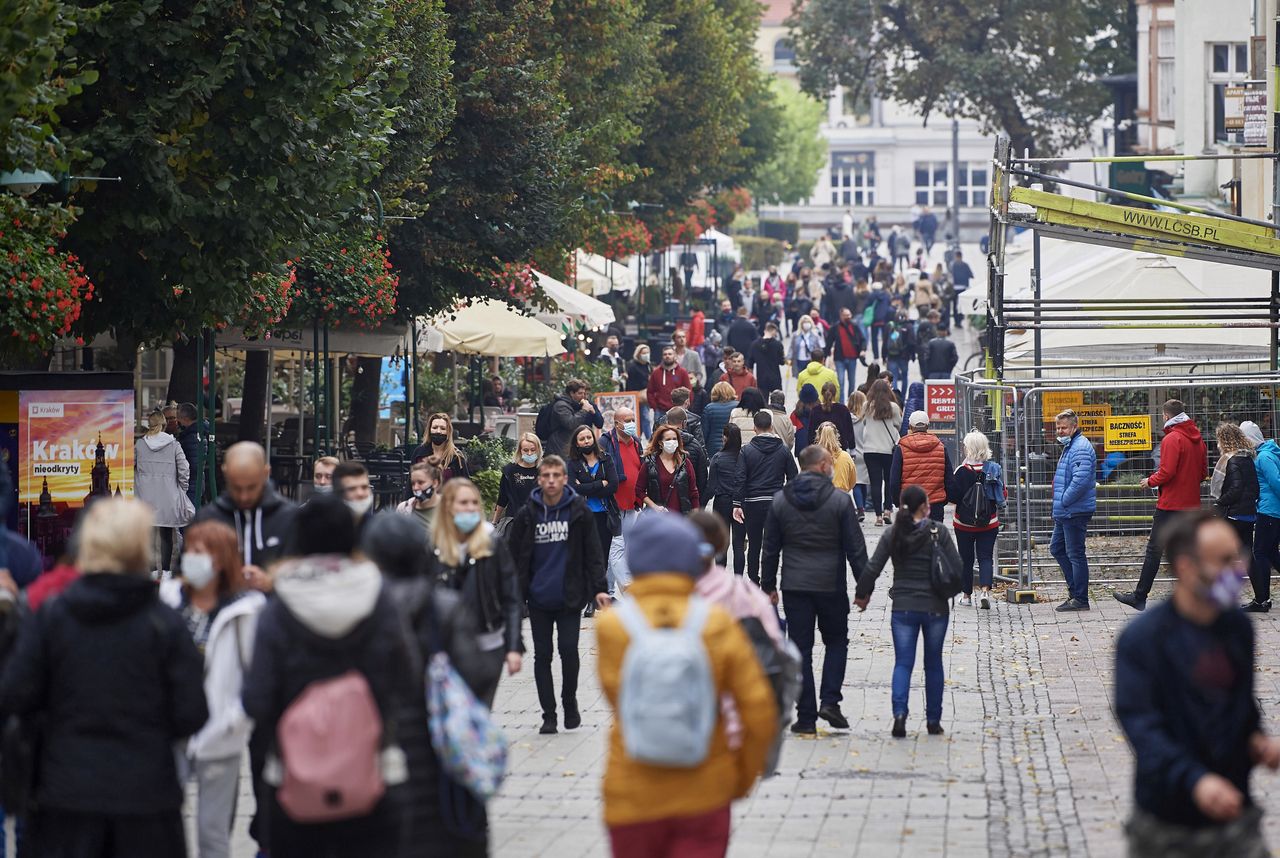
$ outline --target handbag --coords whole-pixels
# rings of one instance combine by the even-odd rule
[[[949,557],[940,550],[938,526],[934,523],[931,527],[931,544],[930,582],[935,595],[944,600],[949,600],[961,592],[963,588],[962,575],[958,558]]]

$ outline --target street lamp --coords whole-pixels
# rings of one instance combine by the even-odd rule
[[[8,171],[0,173],[0,187],[22,197],[30,196],[45,185],[60,185],[64,191],[68,191],[71,181],[122,182],[122,177],[84,176],[76,176],[64,174],[57,178],[45,171],[37,169],[32,171]]]

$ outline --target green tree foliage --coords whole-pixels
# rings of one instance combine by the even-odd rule
[[[580,190],[564,180],[576,155],[577,140],[567,125],[565,100],[557,84],[561,60],[536,52],[533,35],[551,26],[547,6],[534,0],[445,0],[449,39],[453,42],[452,71],[456,111],[451,127],[436,149],[427,186],[409,191],[405,199],[422,210],[416,220],[398,222],[391,233],[392,261],[400,273],[400,303],[404,312],[425,313],[439,309],[458,296],[493,295],[492,284],[509,264],[527,262],[537,250],[555,245],[582,202]]]
[[[75,100],[62,111],[63,127],[94,154],[93,169],[125,179],[121,184],[102,185],[83,201],[94,213],[72,225],[68,240],[100,288],[101,301],[85,314],[89,333],[115,325],[121,340],[150,341],[224,323],[245,305],[253,275],[304,253],[311,237],[325,233],[366,200],[395,117],[390,101],[406,84],[392,57],[376,61],[392,22],[387,3],[338,0],[197,0],[177,5],[156,0],[114,0],[97,21],[82,26],[70,45],[102,74],[90,97]]]
[[[1088,138],[1090,125],[1108,105],[1108,94],[1098,78],[1128,70],[1127,0],[1009,0],[999,3],[977,0],[805,0],[790,19],[802,86],[811,94],[824,98],[837,84],[859,90],[869,87],[880,95],[914,107],[927,117],[936,112],[948,113],[954,97],[958,114],[978,120],[987,133],[1007,133],[1015,150],[1050,153],[1081,144]]]
[[[818,176],[827,156],[826,144],[819,133],[825,110],[823,104],[797,88],[793,82],[782,78],[774,78],[771,88],[774,96],[781,107],[782,121],[771,158],[757,170],[754,181],[749,184],[756,201],[768,204],[796,204],[809,199],[815,188]]]

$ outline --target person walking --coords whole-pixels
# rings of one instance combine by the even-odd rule
[[[838,379],[838,389],[851,392],[856,389],[857,366],[865,346],[865,339],[861,330],[855,322],[850,308],[845,307],[840,310],[839,320],[830,333],[831,354],[833,358]]]
[[[863,448],[863,453],[869,475],[871,506],[875,514],[877,527],[890,524],[890,512],[894,506],[895,498],[889,489],[892,466],[901,436],[899,425],[902,419],[902,413],[887,382],[877,378],[871,385],[867,394],[868,406]]]
[[[1115,659],[1115,713],[1134,752],[1134,808],[1125,829],[1130,857],[1214,855],[1260,858],[1270,855],[1261,830],[1261,812],[1250,791],[1250,772],[1256,764],[1280,769],[1280,741],[1265,734],[1255,690],[1255,632],[1252,624],[1236,605],[1245,581],[1245,564],[1239,541],[1230,524],[1207,510],[1177,513],[1163,526],[1168,560],[1175,579],[1172,597],[1127,625],[1117,639]]]
[[[947,314],[948,308],[953,317],[956,327],[963,327],[963,318],[960,311],[959,298],[969,287],[974,276],[971,267],[963,260],[961,251],[957,250],[954,254],[950,266],[951,296],[948,303],[951,307],[943,306],[943,319]]]
[[[428,428],[428,440],[417,447],[411,455],[411,464],[432,457],[441,471],[441,485],[458,476],[470,478],[471,474],[466,457],[455,443],[455,433],[452,418],[445,412],[432,413],[427,422]]]
[[[159,571],[166,572],[174,569],[175,534],[190,522],[195,513],[194,505],[188,495],[190,476],[188,461],[177,438],[165,431],[166,420],[162,413],[155,412],[148,416],[148,430],[135,444],[135,496],[153,509],[156,524],[155,535],[160,549],[156,555]]]
[[[568,461],[569,485],[585,499],[593,518],[600,541],[603,555],[607,558],[614,536],[620,533],[621,515],[614,499],[618,488],[618,477],[615,464],[611,456],[601,448],[594,428],[585,426],[578,429],[571,442]],[[594,615],[594,606],[587,605],[586,616]]]
[[[842,446],[839,433],[834,424],[826,422],[817,427],[814,443],[824,449],[832,459],[833,471],[832,481],[837,490],[851,494],[857,481],[856,467],[852,457]],[[859,511],[855,502],[855,517]]]
[[[189,473],[188,487],[186,492],[194,507],[198,503],[197,488],[200,484],[199,477],[205,472],[203,467],[206,459],[203,453],[205,440],[201,437],[201,428],[198,423],[198,411],[194,403],[184,402],[177,406],[176,417],[179,428],[176,438],[188,463]],[[203,486],[205,496],[210,497],[212,493],[207,491],[207,478]]]
[[[1006,505],[1007,493],[1000,465],[992,459],[992,452],[987,437],[975,429],[964,436],[963,442],[964,460],[955,472],[949,499],[955,506],[953,529],[962,566],[963,582],[961,605],[968,606],[975,603],[973,580],[975,558],[980,571],[976,604],[980,609],[991,609],[990,589],[993,583],[995,546],[1000,525],[1000,516]]]
[[[686,450],[679,430],[666,424],[656,427],[647,449],[636,488],[637,500],[650,509],[664,509],[684,514],[700,506],[697,474]]]
[[[840,401],[836,384],[827,381],[821,388],[821,401],[813,406],[808,417],[808,438],[815,441],[818,427],[825,423],[832,423],[839,434],[839,442],[842,449],[848,450],[855,448],[856,440],[851,416],[846,406]]]
[[[502,467],[497,500],[493,516],[493,523],[498,523],[513,516],[516,512],[525,506],[533,489],[537,485],[538,467],[543,454],[543,446],[535,433],[527,432],[521,435],[517,445],[515,460]]]
[[[755,375],[746,368],[745,355],[741,352],[735,352],[726,359],[726,371],[721,375],[719,383],[728,383],[734,390],[736,395],[739,399],[747,389],[758,389]]]
[[[737,492],[734,498],[733,519],[745,526],[747,542],[747,574],[754,583],[760,583],[760,560],[764,539],[764,531],[769,509],[777,492],[784,488],[785,484],[796,477],[798,472],[795,458],[773,431],[771,414],[766,409],[756,413],[754,420],[754,434],[749,443],[745,445],[738,459]]]
[[[798,393],[807,384],[812,384],[816,390],[820,392],[824,384],[829,382],[836,385],[837,399],[839,395],[839,383],[835,371],[825,366],[826,353],[821,349],[816,349],[811,353],[810,361],[797,376],[796,389]]]
[[[948,450],[937,436],[929,432],[929,417],[924,411],[916,411],[909,416],[909,433],[901,437],[893,453],[889,478],[890,496],[896,500],[902,486],[920,484],[930,496],[930,517],[937,522],[943,522],[946,502],[949,496],[954,494],[954,472]]]
[[[589,398],[589,391],[586,382],[572,377],[566,384],[563,393],[555,397],[550,406],[550,419],[542,439],[545,443],[544,449],[561,456],[568,456],[573,436],[583,426],[603,428],[603,418]]]
[[[719,451],[723,438],[723,429],[730,421],[732,413],[738,406],[737,394],[732,385],[725,382],[717,382],[711,391],[711,401],[704,407],[702,415],[702,425],[708,456],[713,458]]]
[[[1251,612],[1266,612],[1270,610],[1270,576],[1273,570],[1280,571],[1280,448],[1273,439],[1264,439],[1260,427],[1247,421],[1241,429],[1255,446],[1256,454],[1255,466],[1259,484],[1259,496],[1253,548],[1252,575],[1254,597],[1247,609]]]
[[[1112,594],[1116,600],[1139,611],[1143,610],[1161,564],[1163,553],[1163,527],[1177,512],[1201,508],[1201,483],[1208,477],[1206,445],[1197,426],[1187,414],[1181,400],[1171,399],[1163,405],[1164,435],[1161,441],[1159,467],[1156,472],[1140,481],[1141,489],[1156,488],[1159,492],[1151,530],[1137,587],[1132,592]]]
[[[183,794],[175,762],[174,745],[197,733],[210,717],[203,686],[204,661],[180,616],[160,602],[150,569],[154,521],[150,507],[138,499],[103,498],[86,509],[79,527],[76,567],[83,573],[60,596],[45,603],[23,628],[0,680],[0,710],[41,726],[32,773],[35,808],[24,830],[24,848],[39,856],[126,855],[183,858],[187,855],[182,815]]]
[[[869,417],[868,400],[866,394],[859,390],[854,390],[849,396],[847,405],[854,428],[855,446],[851,453],[854,463],[857,480],[854,489],[854,497],[860,523],[864,518],[864,512],[868,508],[870,480],[868,469],[863,451]]]
[[[739,306],[736,311],[735,316],[725,335],[725,344],[740,353],[745,354],[754,342],[759,333],[749,317],[751,311],[745,306]]]
[[[700,388],[706,385],[706,371],[704,363],[698,353],[692,349],[687,347],[687,335],[684,330],[678,329],[672,335],[674,355],[678,365],[685,369],[689,376],[693,386]]]
[[[619,596],[630,580],[625,561],[625,537],[640,507],[636,492],[644,457],[643,446],[639,438],[635,412],[625,406],[614,410],[614,427],[600,436],[601,450],[612,459],[618,481],[613,500],[619,511],[618,531],[612,539],[606,556],[608,593],[612,597]]]
[[[1260,483],[1254,459],[1255,449],[1238,426],[1232,423],[1221,423],[1215,433],[1220,456],[1212,476],[1210,493],[1216,511],[1233,526],[1242,545],[1243,553],[1249,562],[1250,578],[1254,592],[1254,599],[1243,608],[1249,612],[1266,612],[1269,608],[1269,590],[1270,564],[1264,559],[1260,564],[1253,554],[1255,525],[1257,520]]]
[[[528,504],[517,513],[509,532],[509,542],[527,603],[534,649],[535,682],[542,711],[541,734],[557,733],[557,706],[551,668],[554,641],[559,650],[562,672],[561,696],[565,729],[574,730],[582,723],[576,697],[580,662],[578,649],[581,615],[587,604],[594,602],[597,608],[607,607],[610,602],[605,575],[605,560],[595,526],[584,499],[567,485],[567,469],[563,458],[547,454],[539,464],[539,485],[532,493]]]
[[[867,552],[861,528],[857,523],[851,495],[833,486],[834,463],[830,454],[819,443],[806,448],[800,455],[800,474],[783,489],[775,493],[767,513],[764,534],[762,589],[777,603],[779,589],[787,619],[787,633],[802,655],[803,681],[792,733],[815,734],[817,717],[839,730],[850,727],[840,708],[848,651],[848,617],[850,608],[847,580],[850,569],[856,583],[866,566]],[[812,662],[815,622],[825,649],[820,693],[816,693]]]
[[[1053,480],[1052,513],[1054,528],[1050,543],[1050,552],[1059,565],[1068,589],[1068,598],[1055,609],[1061,611],[1089,610],[1089,570],[1085,541],[1088,528],[1096,509],[1097,462],[1095,447],[1079,428],[1077,414],[1068,408],[1057,415],[1055,421],[1056,439],[1064,449],[1058,461]]]
[[[937,328],[936,335],[929,339],[923,345],[918,347],[918,351],[921,373],[925,379],[951,379],[954,368],[958,362],[958,354],[955,344],[949,337],[950,330],[944,325]]]
[[[908,319],[906,311],[900,309],[887,325],[884,352],[889,370],[892,374],[894,379],[892,386],[899,397],[905,397],[908,391],[908,381],[910,361],[917,358],[917,351],[914,329]]]
[[[433,562],[428,565],[428,576],[435,586],[457,591],[476,625],[478,648],[483,669],[478,682],[477,697],[492,709],[503,667],[511,676],[521,670],[524,650],[521,633],[521,591],[519,578],[506,542],[497,536],[493,527],[483,521],[483,503],[479,489],[469,479],[459,478],[446,483],[441,493],[440,512],[436,517],[431,535]]]
[[[628,563],[636,577],[627,600],[597,620],[599,682],[613,712],[603,787],[604,817],[614,858],[688,858],[725,854],[729,843],[732,801],[747,795],[763,767],[777,728],[777,705],[747,636],[727,612],[694,596],[695,579],[701,575],[706,561],[699,547],[704,539],[693,525],[677,516],[661,513],[638,520],[628,548]],[[674,680],[645,670],[628,657],[630,648],[649,646],[646,636],[651,628],[688,628],[698,647],[686,654],[703,667]],[[741,732],[736,748],[730,746],[725,719],[713,716],[718,701],[727,696],[740,716]],[[682,759],[679,765],[654,765],[644,758],[649,754]],[[671,747],[677,743],[697,748],[691,752]],[[627,687],[645,681],[645,688]],[[692,674],[701,681],[685,681]]]
[[[824,339],[822,331],[816,326],[811,318],[805,316],[799,320],[798,329],[792,337],[789,352],[789,358],[793,372],[799,373],[810,362],[813,351],[824,348]]]
[[[700,438],[689,430],[689,420],[692,414],[677,404],[667,413],[666,424],[679,432],[684,450],[688,457],[696,479],[699,497],[705,502],[709,463],[705,448]]]
[[[866,610],[878,578],[890,560],[893,564],[894,582],[889,594],[892,602],[891,625],[895,657],[891,692],[893,721],[891,736],[904,739],[909,709],[911,676],[915,665],[918,640],[923,636],[927,733],[941,736],[944,732],[941,722],[945,676],[942,655],[949,618],[949,602],[935,593],[931,582],[935,551],[945,554],[948,562],[958,565],[960,561],[955,545],[947,528],[931,520],[928,493],[919,485],[910,485],[902,492],[901,505],[891,529],[882,535],[863,575],[858,579],[855,602],[860,611]]]
[[[786,360],[777,325],[773,323],[765,324],[763,336],[754,342],[748,354],[748,361],[757,386],[764,392],[769,393],[782,389],[781,369]]]
[[[709,468],[707,495],[711,500],[711,508],[723,521],[731,536],[734,550],[734,572],[741,577],[745,569],[745,525],[733,518],[733,501],[739,487],[737,481],[738,477],[737,464],[742,445],[741,432],[735,424],[730,423],[724,427],[721,449],[712,457]],[[718,563],[725,563],[728,555],[721,552]]]
[[[203,684],[210,717],[182,751],[196,783],[196,837],[200,858],[228,858],[241,770],[252,727],[240,703],[246,668],[251,659],[258,616],[267,601],[262,593],[246,588],[235,532],[221,523],[208,521],[191,526],[186,533],[180,577],[161,581],[159,592],[161,600],[179,612],[204,661]]]
[[[690,387],[691,381],[688,372],[676,363],[674,348],[666,345],[662,350],[662,363],[649,375],[646,400],[652,410],[655,429],[657,425],[663,422],[666,413],[672,406],[671,391],[678,387]]]
[[[648,383],[653,370],[650,364],[650,347],[644,343],[640,343],[634,348],[632,361],[628,362],[624,389],[629,392],[635,392],[639,403],[639,424],[641,437],[649,437],[652,425],[652,417],[647,400]]]
[[[438,468],[426,461],[413,464],[410,468],[410,483],[411,497],[397,505],[396,513],[412,517],[422,527],[424,535],[430,540],[440,502],[439,483],[440,473]]]

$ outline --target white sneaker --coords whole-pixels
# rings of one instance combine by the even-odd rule
[[[966,607],[973,605],[973,600],[971,595],[962,595],[959,601],[959,605]]]
[[[992,606],[990,592],[984,589],[984,590],[980,592],[978,600],[978,607],[986,610],[990,610]]]

